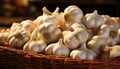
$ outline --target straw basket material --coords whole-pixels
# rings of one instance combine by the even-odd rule
[[[53,55],[49,55],[39,54],[29,51],[25,51],[12,48],[3,46],[0,46],[0,69],[120,69],[120,57],[112,58],[108,60],[97,60],[99,59],[93,60],[83,60],[73,59],[66,57],[62,57]]]

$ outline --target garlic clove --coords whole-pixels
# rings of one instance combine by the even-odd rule
[[[86,50],[88,50],[86,56],[88,57],[85,59],[94,60],[97,55],[96,54],[96,53],[89,49]]]
[[[74,50],[70,53],[70,57],[72,57],[74,59],[86,59],[86,53],[83,51],[78,50]]]
[[[29,46],[30,42],[31,41],[26,42],[24,46],[23,45],[23,50],[29,50]]]
[[[56,43],[51,43],[53,44],[49,44],[46,48],[45,51],[45,55],[46,54],[52,55],[53,53],[53,49],[56,45]]]

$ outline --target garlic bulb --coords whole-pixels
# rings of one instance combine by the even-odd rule
[[[82,44],[80,48],[74,50],[70,53],[70,57],[72,57],[74,59],[84,59],[91,60],[95,59],[96,55],[96,53],[91,50],[90,50],[86,48],[86,44],[84,44],[86,43]]]
[[[108,39],[108,45],[110,45],[110,46],[118,44],[120,40],[119,35],[117,31],[115,32],[114,30],[112,33],[111,31],[110,37]]]
[[[22,26],[22,29],[30,32],[31,34],[35,28],[35,26],[31,20],[26,20],[21,22]]]
[[[72,6],[68,6],[64,11],[64,17],[66,22],[71,24],[72,23],[80,23],[81,21],[82,16],[83,18],[83,13],[81,9],[75,5],[70,5]]]
[[[114,45],[118,43],[119,43],[120,38],[119,40],[119,34],[117,30],[113,28],[115,27],[114,26],[105,24],[103,24],[100,28],[100,30],[98,34],[99,35],[103,36],[107,38],[108,38],[108,44],[110,45]]]
[[[99,30],[98,35],[105,36],[105,37],[109,37],[110,31],[110,27],[108,25],[104,24],[100,27],[100,32]]]
[[[13,23],[11,27],[10,28],[11,33],[12,33],[18,30],[22,29],[22,25],[19,23]]]
[[[83,22],[87,28],[99,28],[103,23],[104,25],[104,20],[97,12],[97,10],[96,10],[92,13],[86,14],[83,19]]]
[[[0,45],[5,45],[5,43],[8,43],[9,39],[10,32],[1,32],[0,35]]]
[[[61,35],[61,30],[54,25],[55,24],[49,23],[44,23],[40,25],[38,29],[39,32],[41,36],[41,40],[42,39],[48,44],[52,42],[56,42],[59,38]]]
[[[77,28],[79,29],[75,29],[75,32],[74,30],[73,35],[75,35],[75,36],[78,40],[80,44],[85,43],[88,39],[88,33],[83,29]]]
[[[75,30],[73,32],[69,31],[63,31],[63,37],[65,46],[66,46],[71,49],[73,49],[77,48],[80,44],[85,43],[88,39],[88,33],[82,28],[78,28],[80,27],[72,29]]]
[[[87,47],[87,48],[92,50],[93,51],[98,55],[100,55],[102,52],[102,50],[101,50],[103,47],[108,45],[107,38],[103,36],[95,35],[97,36],[94,36],[89,42],[88,40]]]
[[[65,46],[69,48],[69,49],[73,49],[77,48],[80,44],[80,43],[77,38],[73,35],[73,32],[69,31],[63,31],[63,39]]]
[[[83,25],[85,24],[79,23],[75,23],[71,25],[71,27],[73,30],[78,29],[83,29],[87,31],[87,28]]]
[[[26,42],[23,47],[23,50],[29,50],[29,46],[30,40]]]
[[[70,51],[65,45],[64,46],[61,38],[53,49],[53,53],[54,55],[63,56],[68,56]]]
[[[26,32],[28,31],[21,30],[17,30],[17,31],[10,35],[9,42],[10,46],[20,49],[24,46],[24,44],[28,41],[30,37],[30,33]]]
[[[56,45],[57,47],[57,43],[52,43],[48,45],[45,50],[45,54],[47,54],[52,55],[53,53],[53,49]]]
[[[34,22],[39,24],[38,25],[38,26],[43,23],[45,22],[49,22],[54,24],[54,25],[58,26],[59,22],[58,21],[59,12],[59,8],[57,7],[53,13],[49,11],[46,7],[44,7],[42,8],[43,14],[43,15],[38,17]]]
[[[109,57],[111,58],[115,57],[120,56],[120,52],[119,54],[120,50],[120,45],[116,45],[111,47],[109,46],[107,46],[103,49],[104,51],[109,53]]]
[[[117,30],[120,28],[120,18],[118,17],[111,17],[111,19],[115,22],[111,24],[114,26]]]
[[[56,43],[54,43],[47,46],[45,50],[45,54],[53,54],[59,56],[69,56],[69,54],[70,50],[64,45],[63,44],[62,39],[61,39]]]
[[[40,40],[35,40],[37,41],[30,41],[29,46],[29,50],[30,50],[37,53],[43,53],[45,48],[46,48],[46,43],[44,41]]]

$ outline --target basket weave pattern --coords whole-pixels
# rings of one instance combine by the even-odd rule
[[[120,57],[112,58],[108,60],[97,60],[99,59],[93,60],[87,60],[73,59],[66,57],[51,55],[47,55],[34,53],[30,51],[25,51],[12,48],[1,46],[0,47],[0,69],[120,69]]]

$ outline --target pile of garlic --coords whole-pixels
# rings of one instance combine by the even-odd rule
[[[3,32],[0,33],[0,44],[3,45],[6,43],[7,43],[12,47],[19,49],[28,50],[30,50],[37,53],[42,53],[52,55],[63,56],[70,57],[74,59],[82,59],[93,60],[98,56],[102,55],[104,52],[108,52],[106,57],[108,57],[108,58],[120,56],[119,52],[120,50],[120,45],[118,45],[120,42],[120,18],[118,17],[111,17],[107,15],[101,15],[97,13],[97,11],[96,9],[93,13],[89,13],[84,15],[82,11],[78,6],[74,5],[70,5],[63,11],[65,12],[59,12],[59,7],[56,8],[54,12],[50,12],[46,7],[42,7],[43,15],[38,16],[35,20],[25,20],[20,23],[13,23],[9,31]]]

